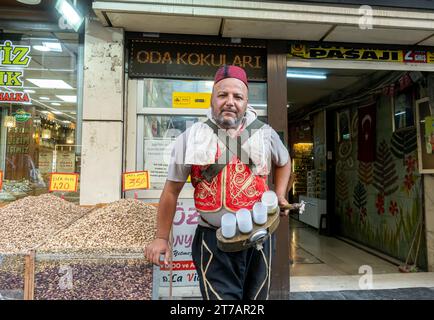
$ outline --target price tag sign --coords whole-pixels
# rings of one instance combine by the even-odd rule
[[[123,191],[135,190],[144,189],[149,189],[150,186],[149,181],[149,171],[139,171],[135,172],[129,172],[123,173]]]
[[[77,191],[79,174],[75,173],[51,173],[50,175],[49,192],[59,191],[60,192],[75,192]]]

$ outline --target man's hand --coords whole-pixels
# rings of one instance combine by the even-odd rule
[[[163,254],[165,255],[164,260],[164,264],[167,265],[169,264],[171,254],[171,249],[167,240],[161,238],[157,238],[145,248],[145,256],[148,260],[156,265],[161,265],[162,263],[160,260],[160,255]]]
[[[282,206],[289,206],[289,202],[284,198],[286,197],[280,196],[282,197],[278,197],[278,203],[279,207]],[[290,209],[285,209],[284,211],[280,211],[280,215],[283,216],[288,216]]]

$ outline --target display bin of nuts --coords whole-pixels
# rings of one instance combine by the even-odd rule
[[[34,300],[152,300],[153,268],[143,257],[143,252],[131,253],[117,253],[112,252],[108,254],[54,254],[40,253],[36,254],[35,267],[35,277]]]
[[[19,300],[24,299],[24,290],[25,268],[25,262],[26,254],[14,253],[0,253],[0,300]]]
[[[49,194],[45,194],[37,197],[31,196],[6,204],[3,204],[0,209],[0,299],[30,299],[33,284],[32,273],[32,249],[43,242],[50,236],[69,226],[72,222],[82,217],[89,209],[76,206]]]
[[[152,266],[144,258],[143,248],[155,237],[156,223],[156,207],[134,199],[124,199],[108,204],[100,204],[92,206],[79,206],[49,194],[30,196],[16,201],[0,208],[0,289],[1,297],[15,299],[152,299]]]
[[[60,232],[50,237],[41,245],[36,248],[35,267],[35,299],[109,299],[122,300],[127,299],[142,300],[148,300],[152,298],[153,279],[152,274],[153,266],[144,259],[143,248],[154,239],[156,228],[156,207],[138,200],[132,199],[124,199],[95,208]]]

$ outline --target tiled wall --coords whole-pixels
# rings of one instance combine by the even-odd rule
[[[336,141],[336,211],[340,234],[399,259],[405,261],[408,255],[417,226],[422,214],[422,180],[417,169],[417,149],[413,148],[401,156],[392,150],[391,140],[393,135],[392,114],[392,98],[387,95],[378,95],[376,106],[376,161],[371,163],[362,163],[357,160],[358,150],[358,105],[348,107],[350,114],[350,131],[351,135],[349,140]],[[418,257],[418,265],[426,269],[426,244],[425,231],[422,232]],[[376,186],[375,180],[379,184],[387,183],[390,194],[382,194]],[[416,130],[413,128],[408,131],[410,135],[416,135]],[[417,239],[416,239],[413,250],[417,248]],[[382,167],[388,169],[378,171]]]

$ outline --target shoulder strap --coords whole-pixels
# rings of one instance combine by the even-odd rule
[[[222,151],[221,157],[224,157],[225,161],[224,163],[217,163],[209,165],[208,168],[202,171],[202,174],[208,182],[209,182],[223,170],[226,165],[229,161],[229,157],[230,153],[234,153],[242,156],[243,159],[247,158],[247,154],[241,147],[241,139],[238,137],[237,139],[233,139],[226,135],[223,142],[226,148]],[[252,123],[247,126],[244,130],[247,130],[248,136],[249,138],[251,135],[251,131],[256,130],[261,128],[266,124],[256,118]],[[209,119],[205,123],[210,127],[219,138],[218,133],[219,127]],[[236,140],[236,153],[231,150],[229,140]],[[252,170],[253,165],[252,161],[249,156],[249,166]]]

